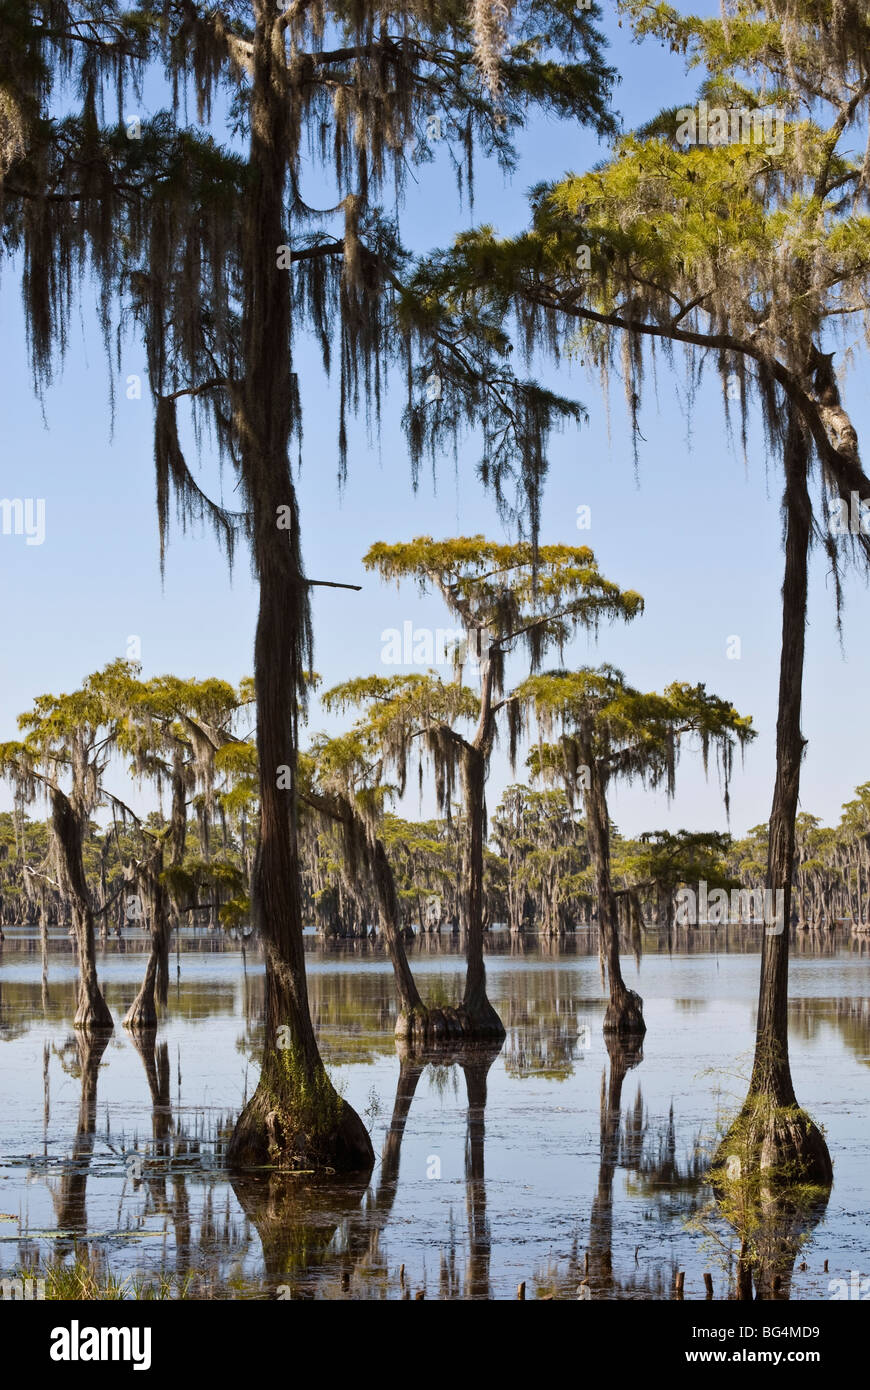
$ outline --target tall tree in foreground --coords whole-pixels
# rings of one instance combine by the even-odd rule
[[[600,573],[594,555],[587,547],[495,543],[478,536],[436,541],[428,537],[393,545],[378,543],[367,553],[364,564],[388,581],[414,580],[421,592],[438,594],[467,634],[457,653],[458,660],[472,658],[480,680],[473,703],[466,699],[460,714],[474,723],[467,736],[439,715],[434,695],[451,689],[438,682],[410,687],[417,698],[381,708],[380,721],[386,745],[403,778],[413,740],[422,738],[435,762],[437,787],[442,810],[448,810],[457,778],[462,790],[465,835],[461,881],[467,967],[461,1017],[464,1036],[504,1037],[504,1028],[485,991],[483,900],[487,773],[502,711],[508,718],[510,755],[514,758],[522,711],[517,697],[505,689],[505,665],[512,652],[524,646],[528,665],[534,671],[549,650],[562,649],[581,630],[596,632],[600,623],[617,617],[630,622],[643,608],[639,594],[621,590]],[[350,683],[329,694],[332,704],[347,703],[366,691]]]
[[[870,107],[870,18],[863,0],[735,0],[722,19],[687,15],[654,0],[623,0],[639,37],[653,36],[702,70],[704,111],[689,104],[659,113],[645,129],[619,140],[614,157],[590,172],[537,189],[530,231],[514,240],[499,240],[488,227],[465,237],[418,278],[421,296],[469,295],[506,316],[515,307],[526,337],[561,348],[567,334],[584,359],[607,373],[615,358],[621,362],[629,417],[636,432],[647,344],[682,347],[694,382],[708,362],[722,377],[724,407],[738,400],[745,440],[750,404],[756,400],[770,446],[783,464],[785,541],[776,774],[770,821],[767,888],[784,894],[786,921],[790,919],[800,767],[805,742],[800,725],[810,543],[818,534],[832,563],[838,600],[842,548],[853,546],[863,564],[870,554],[866,512],[870,483],[861,461],[856,430],[842,401],[833,358],[854,324],[866,327],[870,297],[870,159],[853,153],[854,138],[865,139]],[[809,1178],[830,1181],[831,1163],[823,1137],[796,1102],[788,1055],[788,931],[763,941],[755,1062],[746,1106],[755,1112],[758,1160],[767,1168],[799,1162]],[[814,519],[808,476],[816,460],[823,485],[819,516]]]
[[[671,684],[663,694],[644,693],[629,686],[621,672],[606,666],[574,672],[559,671],[530,677],[520,689],[520,696],[532,705],[542,732],[546,738],[559,731],[558,743],[539,744],[528,757],[534,774],[562,780],[570,797],[582,788],[586,817],[586,834],[595,872],[602,951],[608,974],[609,1002],[604,1021],[604,1033],[623,1039],[642,1037],[646,1030],[640,996],[625,985],[620,965],[618,904],[611,871],[610,832],[607,792],[611,780],[638,780],[650,789],[663,785],[671,797],[683,740],[693,735],[699,738],[706,768],[710,748],[715,749],[723,776],[726,807],[735,744],[743,747],[754,735],[749,717],[740,716],[730,703],[707,693],[703,685]]]
[[[236,1167],[305,1154],[310,1167],[340,1171],[370,1169],[374,1155],[362,1122],[329,1084],[311,1025],[303,956],[295,792],[298,708],[311,647],[309,596],[289,450],[301,441],[301,404],[292,340],[312,331],[327,372],[334,357],[340,373],[337,472],[345,471],[348,413],[361,404],[377,412],[391,363],[399,361],[408,384],[407,423],[414,474],[424,453],[472,423],[483,431],[482,473],[504,502],[507,478],[515,471],[534,534],[550,426],[579,415],[575,406],[512,374],[498,318],[402,292],[407,261],[398,240],[396,214],[410,158],[428,157],[439,136],[464,176],[477,148],[513,164],[512,136],[533,108],[607,130],[610,71],[603,65],[596,7],[580,10],[567,0],[515,0],[508,30],[493,37],[485,8],[475,0],[323,1],[277,6],[269,0],[217,5],[179,0],[121,15],[115,7],[47,3],[19,6],[3,59],[9,79],[10,138],[5,143],[3,219],[9,247],[24,252],[25,292],[37,379],[44,381],[65,345],[76,273],[95,269],[108,346],[116,295],[121,285],[145,334],[150,385],[155,401],[158,511],[164,535],[174,493],[182,523],[205,518],[231,550],[241,530],[249,535],[260,600],[255,649],[260,831],[251,902],[266,954],[266,1026],[262,1075],[228,1149]],[[99,126],[104,96],[117,85],[120,108],[124,75],[158,52],[166,63],[169,111],[128,130]],[[242,518],[208,496],[185,462],[178,402],[187,402],[239,475]],[[333,214],[315,212],[301,188],[306,151],[334,188]],[[193,95],[202,121],[225,112],[225,142],[176,124]],[[61,78],[71,76],[70,89],[84,92],[82,108],[55,118]],[[277,1049],[278,1028],[290,1031],[292,1049]],[[386,188],[393,207],[377,205]]]
[[[462,125],[468,155],[476,139],[508,156],[510,132],[530,100],[606,124],[598,92],[605,71],[595,65],[597,41],[587,19],[571,19],[565,4],[519,6],[518,33],[532,42],[504,64],[498,104],[478,82],[465,5],[339,3],[278,9],[268,0],[255,0],[236,17],[186,3],[165,48],[175,75],[188,63],[232,81],[249,114],[249,149],[243,171],[244,207],[237,243],[238,318],[231,293],[220,303],[198,283],[192,299],[184,282],[167,305],[167,257],[145,291],[151,382],[158,401],[158,469],[167,491],[172,480],[182,498],[201,504],[180,457],[174,407],[179,391],[209,405],[218,436],[238,469],[248,514],[260,600],[254,659],[260,787],[260,837],[252,888],[253,913],[266,951],[266,1031],[261,1080],[236,1129],[227,1157],[236,1166],[305,1153],[307,1166],[345,1170],[370,1167],[375,1156],[357,1115],[336,1095],[324,1071],[311,1024],[305,981],[296,824],[297,705],[311,654],[309,583],[304,575],[298,510],[289,461],[290,443],[301,440],[301,407],[290,346],[305,327],[317,334],[327,370],[335,337],[340,368],[339,474],[347,461],[346,411],[362,398],[377,409],[390,360],[400,358],[411,385],[407,416],[413,454],[479,416],[484,426],[486,466],[497,480],[517,460],[529,495],[536,496],[543,465],[542,443],[553,420],[572,414],[566,404],[504,372],[502,346],[489,320],[470,321],[460,310],[400,303],[403,262],[394,224],[375,204],[388,176],[401,188],[406,162],[436,111]],[[320,230],[300,191],[305,140],[317,142],[335,183],[342,224],[337,231]],[[538,58],[534,39],[561,52],[568,64],[554,67]],[[276,1048],[277,1029],[290,1030],[291,1048]],[[593,60],[590,70],[570,61],[574,54]],[[437,383],[429,398],[422,400],[424,379]],[[330,150],[323,137],[327,121],[334,128]],[[187,222],[176,253],[188,247]],[[213,309],[204,321],[203,300]]]

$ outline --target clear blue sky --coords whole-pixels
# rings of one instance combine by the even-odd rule
[[[39,692],[72,688],[85,674],[124,652],[129,635],[141,638],[144,674],[221,675],[234,681],[250,671],[256,600],[246,556],[239,556],[233,582],[210,534],[173,532],[163,586],[159,575],[149,399],[128,402],[120,388],[114,437],[108,438],[106,370],[99,336],[87,312],[74,326],[66,369],[41,408],[33,397],[24,346],[17,274],[7,265],[0,289],[0,399],[4,443],[0,496],[46,498],[46,542],[28,548],[21,536],[0,536],[4,620],[0,632],[0,738],[15,737],[15,717]],[[652,690],[675,678],[703,682],[753,716],[760,735],[732,787],[732,828],[738,833],[767,818],[772,794],[782,566],[779,468],[766,458],[760,431],[751,435],[747,466],[726,440],[718,382],[712,371],[685,420],[683,371],[659,362],[657,380],[648,377],[637,480],[617,380],[609,413],[598,384],[578,368],[542,369],[550,385],[585,402],[590,424],[554,439],[542,515],[543,541],[591,544],[606,576],[645,595],[647,613],[628,628],[603,629],[596,648],[579,641],[568,659],[613,662],[637,685]],[[336,485],[337,387],[322,381],[317,354],[300,342],[296,353],[306,402],[304,464],[299,484],[308,575],[364,584],[362,594],[315,590],[316,666],[327,684],[358,674],[389,671],[381,664],[382,634],[386,628],[452,626],[439,602],[384,586],[362,570],[361,557],[373,540],[477,533],[508,538],[475,476],[476,448],[472,438],[413,494],[406,446],[398,425],[402,386],[385,410],[380,438],[368,442],[362,422],[353,430],[349,482],[341,498]],[[855,784],[870,777],[864,709],[869,672],[865,584],[847,579],[842,652],[834,627],[833,593],[821,554],[813,562],[803,725],[809,743],[802,781],[801,807],[833,823]],[[479,161],[474,218],[509,233],[525,224],[530,185],[591,164],[604,155],[588,132],[566,123],[536,119],[520,143],[520,166],[511,183]],[[634,46],[609,12],[603,22],[622,81],[614,97],[627,126],[695,95],[694,79],[656,43]],[[661,827],[725,828],[716,774],[706,783],[696,756],[686,754],[673,806],[636,788],[613,793],[612,814],[625,834]],[[408,185],[403,236],[415,249],[445,243],[472,219],[458,204],[454,177],[443,154]],[[860,436],[867,424],[866,353],[859,349],[843,388]],[[497,753],[488,798],[492,810],[511,774]],[[142,351],[128,343],[121,374],[145,373]],[[206,449],[200,477],[215,494],[222,486]],[[591,530],[576,531],[577,506],[592,508]],[[741,659],[726,658],[727,638],[741,637]],[[329,727],[315,705],[312,727]],[[228,473],[222,481],[228,499],[234,482]],[[403,809],[417,814],[416,794]],[[4,787],[0,807],[12,804]]]

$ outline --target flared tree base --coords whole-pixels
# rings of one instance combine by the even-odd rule
[[[740,1238],[735,1297],[740,1302],[756,1299],[777,1300],[788,1299],[795,1258],[808,1235],[824,1214],[832,1182],[832,1162],[823,1136],[810,1117],[793,1102],[784,1106],[768,1095],[751,1093],[716,1151],[710,1175],[719,1210]]]
[[[789,1188],[799,1185],[829,1190],[833,1181],[833,1165],[824,1136],[807,1112],[795,1104],[779,1104],[777,1097],[761,1093],[749,1094],[741,1111],[718,1148],[713,1161],[712,1174],[714,1183],[727,1184],[757,1174],[769,1189]]]
[[[140,994],[131,1006],[123,1020],[123,1027],[131,1031],[151,1031],[156,1030],[158,1023],[157,1011],[153,997],[144,997]]]
[[[625,1040],[639,1040],[646,1034],[646,1025],[643,1018],[642,1008],[643,1004],[642,998],[633,990],[627,990],[616,999],[611,999],[605,1014],[603,1029],[605,1036]]]
[[[487,1042],[502,1042],[506,1036],[504,1025],[490,1003],[486,1000],[484,1005],[471,1013],[464,1003],[457,1006],[419,1007],[400,1013],[395,1030],[396,1038],[406,1042],[413,1051],[443,1046],[461,1046],[466,1043]]]
[[[232,1170],[268,1167],[288,1171],[326,1176],[372,1172],[375,1158],[370,1138],[361,1118],[337,1093],[325,1073],[321,1070],[313,1083],[302,1084],[278,1065],[262,1075],[256,1091],[240,1115],[227,1150],[227,1166]]]
[[[73,1028],[91,1031],[110,1031],[114,1029],[114,1021],[110,1011],[100,991],[96,990],[93,994],[80,993],[73,1023]]]

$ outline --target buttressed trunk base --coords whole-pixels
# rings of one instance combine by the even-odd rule
[[[808,1232],[820,1221],[826,1207],[832,1180],[832,1166],[825,1139],[810,1117],[795,1104],[778,1105],[768,1094],[749,1095],[741,1112],[716,1151],[710,1176],[719,1209],[740,1238],[741,1245],[736,1284],[736,1299],[746,1301],[756,1299],[788,1299],[794,1261]]]
[[[132,1030],[155,1030],[158,1022],[155,1000],[155,993],[158,959],[155,944],[152,940],[143,984],[123,1020],[123,1027]]]
[[[341,1098],[321,1065],[310,1071],[290,1048],[267,1056],[256,1091],[239,1118],[228,1151],[229,1166],[235,1170],[263,1167],[321,1174],[369,1173],[374,1165],[374,1154],[368,1133],[356,1111]]]
[[[646,1032],[646,1026],[642,1012],[643,1000],[636,991],[623,986],[623,991],[610,999],[605,1015],[603,1029],[605,1036],[626,1040],[642,1038]]]
[[[158,848],[153,859],[143,867],[141,877],[151,924],[150,950],[142,985],[134,1001],[123,1020],[123,1027],[132,1030],[152,1030],[157,1027],[158,1019],[156,1003],[166,1004],[168,995],[168,964],[171,927],[168,894],[161,880],[163,860],[162,848]]]
[[[483,1005],[472,1015],[463,1003],[455,1007],[419,1005],[410,1010],[403,1010],[398,1017],[395,1030],[396,1038],[407,1041],[411,1049],[436,1047],[441,1044],[459,1045],[484,1039],[501,1042],[506,1036],[504,1025],[489,1001],[484,998]]]

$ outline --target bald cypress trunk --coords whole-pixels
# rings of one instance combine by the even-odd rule
[[[483,880],[485,823],[485,787],[486,759],[484,750],[468,745],[463,751],[462,772],[466,826],[463,874],[464,910],[466,921],[466,982],[462,1008],[465,1031],[470,1035],[498,1038],[506,1036],[504,1026],[487,997],[483,945],[484,932]]]
[[[749,1093],[740,1117],[722,1144],[716,1161],[723,1164],[733,1151],[738,1153],[745,1169],[757,1165],[788,1177],[789,1182],[803,1181],[831,1185],[833,1168],[825,1140],[809,1116],[797,1106],[790,1069],[788,1045],[788,967],[796,819],[804,741],[800,724],[807,602],[808,558],[812,521],[811,504],[807,486],[808,448],[799,423],[792,413],[788,427],[784,453],[786,481],[785,506],[787,520],[785,570],[782,594],[782,639],[777,730],[777,767],[769,830],[767,888],[782,894],[782,907],[775,923],[766,925],[763,939],[755,1053]]]
[[[187,826],[184,751],[177,747],[173,752],[172,769],[172,797],[168,837],[171,865],[178,868],[182,865],[186,846]],[[169,958],[173,928],[179,925],[178,916],[171,894],[160,884],[159,889],[160,930],[156,943],[156,997],[159,1004],[165,1007],[168,1001],[169,973]],[[160,872],[163,868],[164,850],[161,845],[160,858]]]
[[[136,998],[124,1018],[123,1026],[132,1030],[156,1030],[158,1020],[156,1008],[155,996],[157,973],[157,950],[155,946],[155,935],[152,927],[151,947],[146,965],[145,977]]]
[[[398,902],[393,871],[381,838],[375,837],[371,843],[365,825],[359,816],[352,801],[341,795],[326,796],[310,791],[305,794],[304,800],[323,815],[341,823],[352,840],[355,835],[363,842],[361,850],[354,847],[354,854],[361,852],[365,857],[373,883],[379,920],[393,969],[399,1008],[396,1032],[398,1036],[407,1036],[415,1020],[426,1013],[410,968],[401,934]]]
[[[156,1003],[166,1004],[168,994],[168,969],[170,926],[168,894],[161,878],[163,866],[163,849],[161,843],[140,870],[140,881],[144,887],[150,923],[150,947],[144,980],[137,996],[123,1020],[124,1026],[130,1029],[156,1029],[158,1021]]]
[[[373,874],[380,921],[393,969],[399,1005],[400,1016],[413,1014],[415,1010],[423,1010],[423,1005],[409,965],[399,929],[398,906],[394,876],[381,840],[376,838],[373,851]],[[401,1030],[397,1022],[397,1034]]]
[[[73,1027],[88,1029],[113,1029],[113,1021],[98,982],[96,969],[94,917],[84,871],[82,850],[83,832],[80,813],[61,789],[51,788],[52,825],[57,848],[62,885],[70,901],[79,958],[79,981],[77,1005]]]
[[[168,838],[170,865],[174,868],[182,866],[186,848],[187,826],[187,815],[185,754],[182,747],[176,746],[173,751],[172,762],[172,794]],[[169,960],[172,932],[181,926],[179,906],[171,888],[168,892],[167,913],[168,917],[165,948],[158,957],[157,982],[157,998],[159,1003],[165,1006],[168,1000]]]
[[[483,856],[486,818],[485,801],[486,756],[481,749],[464,743],[461,764],[465,819],[465,840],[463,844],[459,899],[466,935],[466,981],[463,1002],[456,1008],[419,1006],[403,1010],[397,1022],[396,1033],[413,1047],[422,1048],[486,1039],[501,1041],[505,1036],[504,1025],[487,997],[484,958]]]
[[[590,745],[580,743],[581,762],[589,769],[589,784],[585,796],[588,845],[595,872],[602,954],[607,969],[609,1000],[604,1022],[604,1034],[625,1038],[642,1036],[647,1032],[642,1013],[642,998],[626,986],[621,972],[618,906],[610,871],[610,840],[605,781],[600,765],[593,755]]]
[[[249,167],[252,175],[243,248],[244,303],[242,329],[245,379],[237,390],[241,461],[247,501],[252,512],[254,561],[259,587],[259,610],[254,653],[261,819],[260,837],[252,881],[252,914],[263,941],[266,972],[265,1046],[259,1085],[239,1119],[228,1149],[228,1160],[235,1168],[267,1163],[339,1171],[369,1171],[375,1162],[371,1142],[358,1114],[334,1091],[320,1057],[310,1016],[304,958],[296,811],[297,703],[309,641],[308,591],[301,564],[298,510],[288,460],[294,393],[291,360],[291,305],[288,273],[277,268],[278,248],[285,243],[284,196],[288,161],[292,153],[291,106],[280,11],[265,0],[255,0]]]

